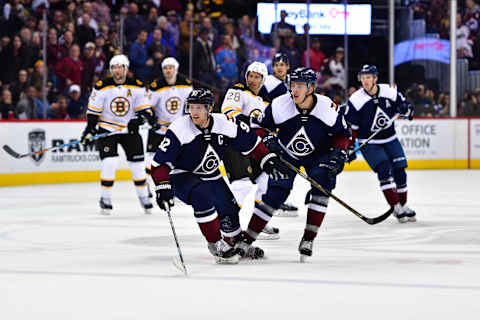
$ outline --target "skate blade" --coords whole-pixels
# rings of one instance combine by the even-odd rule
[[[215,257],[216,263],[219,264],[238,264],[240,259],[240,256],[237,254],[229,258],[217,257]]]
[[[416,217],[408,217],[408,221],[411,222],[416,222],[417,221]]]
[[[172,263],[173,261],[173,265],[179,270],[183,273],[184,273],[185,276],[188,276],[187,271],[183,266],[179,258],[178,257],[174,257]]]
[[[408,222],[408,218],[406,217],[399,218],[397,217],[398,222],[403,224],[404,223]]]
[[[107,215],[105,216],[111,215],[112,209],[101,209],[100,212],[101,215]]]
[[[152,209],[148,209],[144,208],[144,213],[147,214],[152,214]]]
[[[278,234],[271,234],[263,233],[263,232],[258,235],[257,240],[276,240],[280,239],[280,235]]]
[[[307,260],[308,256],[303,254],[301,254],[300,257],[300,262],[303,263],[307,262]]]
[[[293,211],[287,211],[279,209],[274,212],[273,216],[282,217],[298,217],[298,212],[297,210]]]

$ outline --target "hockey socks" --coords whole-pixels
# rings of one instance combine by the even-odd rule
[[[260,202],[255,202],[255,206],[254,211],[249,223],[248,228],[245,233],[245,239],[247,243],[251,243],[257,239],[258,235],[265,227],[272,217],[273,213],[274,213],[275,209],[270,206],[262,201],[258,201]]]
[[[112,188],[114,183],[115,175],[118,163],[119,157],[108,157],[101,160],[101,198],[111,200]]]
[[[128,164],[132,173],[132,178],[134,182],[136,188],[136,192],[139,198],[141,198],[148,197],[148,193],[146,181],[146,176],[145,167],[143,161],[135,162],[133,162],[129,161]]]
[[[308,206],[306,227],[305,228],[303,238],[308,241],[312,241],[316,237],[318,230],[322,223],[327,209],[329,198],[325,196],[316,195],[312,195],[309,201]]]
[[[194,211],[194,215],[201,231],[203,235],[209,243],[214,243],[221,239],[220,227],[220,223],[218,217],[218,215],[214,207],[206,210],[200,211]]]

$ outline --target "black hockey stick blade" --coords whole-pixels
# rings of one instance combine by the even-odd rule
[[[22,158],[22,155],[21,155],[15,151],[9,146],[8,145],[4,145],[3,148],[3,150],[11,156],[18,159],[18,158]]]
[[[391,207],[388,211],[381,215],[377,217],[373,218],[366,218],[365,222],[366,222],[371,225],[374,225],[379,223],[387,219],[393,212],[393,207]]]

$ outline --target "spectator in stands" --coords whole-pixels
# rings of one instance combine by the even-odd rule
[[[37,87],[35,88],[42,87],[44,74],[47,73],[46,76],[47,81],[49,81],[48,72],[42,60],[38,60],[34,65],[34,70],[31,77],[30,83],[31,85]]]
[[[307,36],[310,30],[310,27],[308,23],[305,23],[303,26],[304,33],[302,34],[297,35],[296,40],[296,45],[300,52],[305,52],[305,51],[307,47]],[[311,38],[312,40],[314,39],[312,38]]]
[[[195,58],[194,70],[194,78],[198,79],[210,84],[216,84],[216,63],[211,46],[209,45],[208,38],[209,33],[207,29],[203,28],[199,31],[199,35],[194,43],[193,54]]]
[[[154,62],[153,59],[149,58],[146,45],[146,42],[148,34],[146,30],[144,29],[138,33],[137,40],[131,45],[130,50],[129,59],[130,57],[130,68],[133,73],[140,79],[145,80],[150,76],[151,72],[151,68]]]
[[[190,46],[190,22],[193,21],[193,11],[187,10],[184,14],[184,20],[179,24],[180,36],[180,42],[181,58],[182,62],[180,64],[180,68],[184,70],[184,71],[188,70],[188,58]],[[198,27],[194,23],[193,34],[194,39],[198,32]],[[207,35],[208,37],[208,30]]]
[[[469,40],[470,31],[468,27],[462,23],[461,14],[457,12],[456,18],[457,28],[456,33],[457,37],[456,46],[457,50],[457,54],[459,58],[472,58],[473,56],[472,47],[472,43],[470,39]]]
[[[74,43],[73,41],[74,41],[73,33],[70,31],[65,31],[59,42],[63,47],[64,52],[68,54],[68,53],[70,50],[70,49]]]
[[[82,102],[81,95],[81,90],[80,86],[76,85],[71,85],[68,91],[69,99],[69,100],[67,108],[67,112],[70,118],[73,119],[79,119],[84,118],[85,110],[85,104],[83,100]]]
[[[69,52],[69,56],[59,61],[56,67],[55,72],[58,77],[62,80],[60,87],[61,90],[71,86],[72,84],[76,84],[81,85],[82,81],[83,64],[80,58],[80,47],[76,44],[71,46]]]
[[[97,59],[95,55],[95,51],[96,47],[93,42],[88,42],[85,46],[83,53],[82,62],[83,63],[82,78],[81,88],[83,88],[84,92],[90,92],[91,89],[94,82],[95,71],[97,63]]]
[[[443,117],[445,116],[449,116],[449,111],[450,97],[448,93],[441,92],[438,97],[438,99],[437,103],[434,107],[435,116]]]
[[[461,104],[461,107],[463,111],[463,115],[466,116],[479,116],[480,114],[480,100],[478,100],[480,93],[479,89],[477,89],[477,92],[473,92],[467,91],[464,95],[464,99]]]
[[[172,56],[168,46],[167,46],[163,40],[162,30],[159,28],[155,28],[152,33],[152,40],[148,47],[148,54],[150,57],[154,57],[154,53],[157,53],[157,59],[163,60],[163,58],[168,56]],[[161,56],[160,58],[158,55],[159,53]]]
[[[170,31],[168,27],[168,21],[166,17],[164,16],[160,16],[157,20],[157,27],[155,28],[159,28],[162,34],[162,42],[166,47],[167,45],[168,51],[169,51],[171,56],[176,56],[176,46],[174,36]],[[176,32],[178,35],[178,30]]]
[[[77,25],[80,25],[89,26],[93,29],[95,33],[98,32],[99,26],[97,22],[93,17],[94,15],[92,3],[88,2],[90,1],[86,1],[83,3],[82,10],[82,14],[77,20]],[[84,21],[85,16],[83,15],[88,14],[88,22]]]
[[[20,99],[16,106],[16,118],[21,119],[37,119],[37,111],[35,102],[37,91],[34,86],[29,86],[26,90],[26,94]]]
[[[254,35],[254,30],[252,26],[252,19],[247,15],[243,15],[240,19],[238,25],[239,25],[239,29],[240,37],[244,38],[243,37],[245,36],[248,37],[253,37]]]
[[[208,30],[208,41],[210,45],[214,50],[220,45],[218,42],[217,36],[218,36],[217,30],[214,29],[212,22],[210,17],[204,17],[201,23],[201,28]]]
[[[81,48],[83,48],[87,42],[94,42],[95,40],[95,31],[89,24],[90,19],[91,19],[89,14],[85,12],[82,16],[82,21],[81,25],[78,26],[76,32],[78,43],[79,44]]]
[[[180,41],[180,31],[176,12],[172,10],[167,12],[167,18],[168,22],[166,28],[168,31],[168,35],[169,33],[172,37],[174,42],[174,46],[178,48]],[[162,30],[163,30],[163,26],[159,25]]]
[[[479,32],[480,14],[480,5],[476,4],[474,0],[466,0],[465,3],[465,8],[463,14],[462,19],[465,23],[465,24],[469,29],[471,35],[475,37],[477,36]]]
[[[152,6],[153,7],[150,7],[147,18],[147,24],[146,28],[148,32],[152,32],[155,27],[156,27],[158,18],[158,10],[156,7]]]
[[[70,118],[67,112],[67,108],[68,104],[67,99],[64,95],[59,95],[56,102],[55,102],[50,105],[50,109],[48,115],[48,119],[55,119],[62,120]]]
[[[25,94],[26,91],[29,84],[28,79],[28,74],[26,70],[25,69],[21,69],[18,73],[17,79],[11,84],[10,89],[12,96],[13,104],[16,105],[20,99],[22,99]]]
[[[244,64],[244,63],[247,59],[247,52],[245,46],[242,39],[239,38],[235,33],[235,29],[233,23],[229,22],[225,24],[224,28],[225,32],[224,34],[229,35],[232,39],[232,49],[236,53],[238,62],[237,65],[240,66]],[[222,17],[226,16],[225,13]]]
[[[237,56],[235,52],[232,47],[232,38],[229,34],[222,35],[222,40],[223,44],[216,50],[217,75],[220,80],[221,87],[223,90],[227,88],[235,82],[238,81]]]
[[[338,47],[336,50],[334,58],[329,60],[328,67],[332,75],[330,79],[330,85],[334,86],[335,85],[343,89],[345,89],[345,82],[346,78],[345,73],[343,62],[344,56],[344,51],[343,47]]]
[[[271,27],[271,31],[270,35],[273,42],[273,39],[279,37],[282,41],[282,42],[286,40],[288,38],[296,35],[295,28],[293,25],[286,23],[286,18],[288,15],[286,11],[287,10],[281,10],[280,14],[280,18],[281,18],[280,22],[274,23],[273,23]]]
[[[135,2],[130,2],[128,8],[128,12],[127,16],[124,21],[125,27],[125,34],[128,44],[132,43],[136,40],[138,35],[140,31],[146,27],[146,19],[138,14],[139,11],[138,6]]]
[[[301,54],[297,48],[295,46],[295,36],[293,35],[288,35],[290,36],[286,36],[284,40],[285,44],[281,47],[280,52],[287,54],[289,58],[291,69],[292,70],[293,70],[301,66],[301,58],[302,58]]]
[[[34,63],[38,61],[39,60],[43,59],[42,52],[42,41],[40,32],[37,31],[32,34],[32,39],[30,49],[29,47],[30,53],[30,60],[28,64],[29,66],[33,67]]]
[[[0,105],[0,119],[14,119],[15,107],[12,100],[12,95],[9,89],[4,89],[2,92],[1,100]]]
[[[110,25],[111,19],[110,9],[105,2],[106,1],[100,0],[96,0],[91,3],[92,9],[92,18],[97,22],[100,24]]]
[[[120,53],[120,48],[118,42],[118,35],[117,30],[113,29],[109,31],[108,37],[106,41],[105,40],[104,51],[106,58],[107,63],[110,61],[113,56]],[[107,70],[108,72],[108,68],[106,68]]]
[[[313,38],[312,41],[312,45],[310,49],[310,67],[317,72],[320,72],[322,68],[326,56],[324,53],[321,49],[320,40],[317,38]],[[305,66],[307,65],[307,52],[305,49],[305,51],[302,58],[302,65]]]
[[[427,96],[426,92],[426,88],[424,84],[420,84],[416,85],[414,84],[407,95],[413,102],[414,106],[414,115],[422,117],[433,117],[435,113],[434,102],[432,99]]]
[[[17,35],[13,37],[12,44],[3,50],[1,55],[3,66],[1,74],[1,79],[3,83],[8,83],[12,82],[15,76],[20,69],[27,69],[32,66],[28,64],[31,60],[30,52],[24,47],[21,38]]]
[[[57,63],[65,57],[67,56],[67,52],[65,48],[58,43],[57,30],[54,28],[50,28],[48,33],[47,50],[47,65],[50,70],[54,70]]]
[[[66,22],[64,13],[60,10],[55,10],[54,12],[53,19],[51,27],[57,31],[57,33],[61,33],[64,31],[64,27]]]
[[[98,78],[102,78],[104,75],[105,67],[108,61],[106,57],[105,51],[106,47],[106,43],[105,41],[106,39],[104,34],[101,33],[97,35],[95,42],[95,56],[97,60],[95,71],[95,76]],[[95,79],[94,82],[96,82]]]

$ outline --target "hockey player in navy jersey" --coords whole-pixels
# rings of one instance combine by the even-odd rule
[[[259,122],[260,126],[266,129],[263,133],[263,141],[271,151],[279,152],[282,157],[297,167],[303,166],[310,177],[330,191],[335,188],[336,176],[342,171],[346,157],[346,149],[350,142],[350,132],[343,117],[333,108],[334,104],[330,98],[315,93],[316,74],[311,68],[297,68],[290,74],[290,88],[291,92],[278,97],[266,108],[264,116]],[[286,200],[293,186],[295,173],[290,170],[288,178],[275,181],[269,178],[268,187],[260,201],[255,204],[254,212],[245,233],[244,240],[237,245],[240,253],[248,251],[252,243],[257,238],[258,234],[270,220],[274,211]],[[329,198],[317,189],[313,187],[309,192],[306,200],[308,207],[306,226],[299,247],[302,262],[308,256],[312,255],[313,241],[324,218]],[[271,134],[277,131],[277,137]]]
[[[270,100],[272,100],[286,93],[287,93],[287,76],[290,66],[288,56],[284,53],[279,52],[274,55],[272,62],[273,74],[267,76],[264,85],[268,93]]]
[[[372,65],[364,65],[358,75],[358,80],[362,83],[362,88],[354,93],[350,98],[343,112],[346,120],[351,124],[353,139],[357,138],[359,143],[363,143],[367,138],[377,131],[382,130],[361,149],[362,154],[371,168],[377,175],[380,182],[380,187],[387,201],[394,209],[394,214],[399,222],[416,221],[416,213],[407,206],[407,176],[405,170],[407,166],[407,161],[402,147],[396,135],[394,123],[390,121],[397,113],[410,120],[413,118],[413,107],[396,89],[386,84],[377,84],[378,74],[376,66]]]
[[[215,256],[218,263],[237,263],[239,258],[236,249],[222,238],[220,231],[220,225],[230,225],[231,231],[240,229],[238,213],[239,207],[232,193],[225,182],[218,168],[226,148],[230,146],[239,151],[258,160],[262,169],[275,180],[285,175],[288,171],[276,154],[269,151],[258,136],[243,122],[234,123],[222,114],[211,114],[213,106],[213,94],[207,89],[194,89],[186,100],[186,111],[187,115],[177,119],[170,125],[152,161],[152,177],[156,186],[157,202],[161,209],[168,210],[173,206],[173,199],[174,195],[193,207],[195,217],[202,233],[207,241],[210,252]],[[250,253],[256,256],[263,251],[254,249]]]

